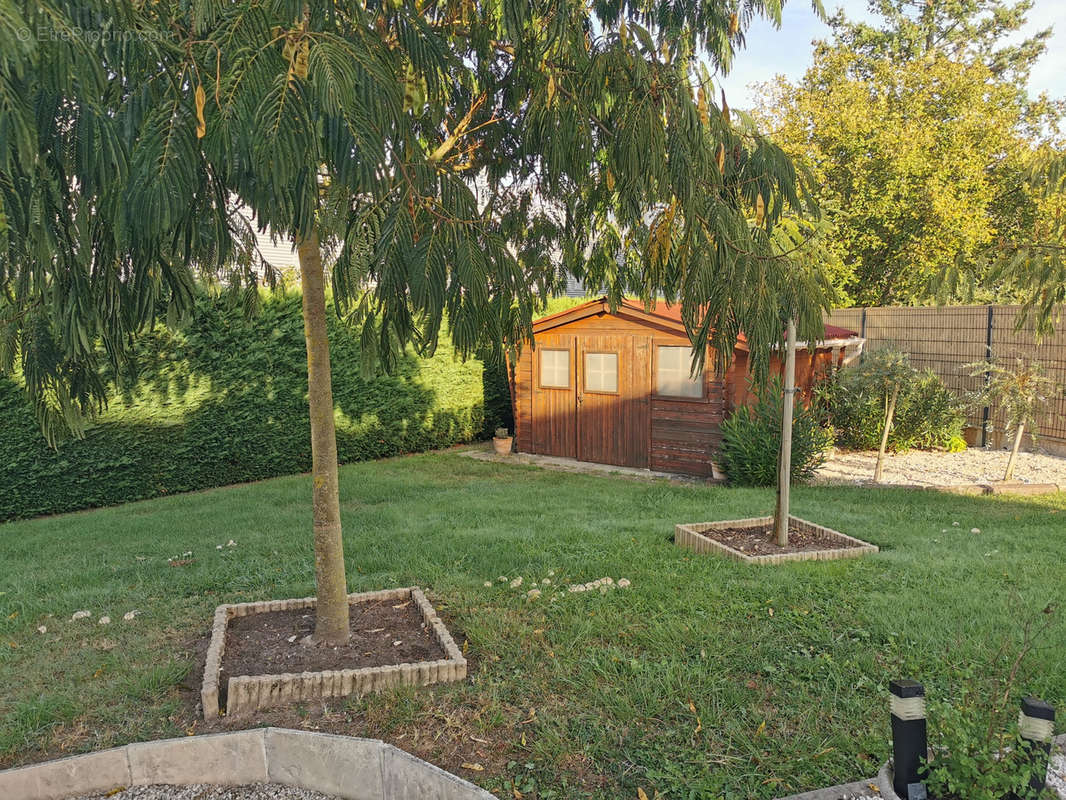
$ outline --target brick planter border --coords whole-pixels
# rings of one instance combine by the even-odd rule
[[[701,534],[706,531],[733,528],[756,528],[773,523],[773,517],[752,518],[728,521],[682,524],[677,525],[675,531],[675,544],[698,553],[713,553],[744,562],[756,564],[776,564],[790,561],[833,560],[859,557],[880,551],[878,547],[858,539],[790,515],[790,523],[797,526],[805,532],[825,542],[826,549],[754,556],[742,552]],[[846,542],[853,546],[839,546]]]
[[[463,680],[467,674],[467,662],[421,589],[417,587],[401,588],[350,594],[349,603],[411,599],[416,604],[426,624],[432,631],[447,657],[440,660],[343,670],[228,677],[225,714],[235,716],[291,703],[362,694],[404,685],[422,685]],[[201,695],[204,718],[209,720],[220,716],[219,680],[227,627],[231,619],[264,612],[315,608],[316,598],[307,598],[220,605],[215,611],[209,648],[207,653]]]

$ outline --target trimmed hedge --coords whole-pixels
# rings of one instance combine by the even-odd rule
[[[161,327],[143,336],[138,344],[139,379],[133,389],[119,394],[81,440],[66,441],[55,451],[46,446],[19,385],[0,377],[0,519],[5,520],[123,503],[135,500],[310,470],[310,440],[306,392],[306,358],[299,294],[266,298],[262,311],[251,319],[215,300],[200,298],[191,324],[176,333]],[[480,361],[460,362],[444,340],[433,359],[404,358],[394,374],[365,380],[360,375],[360,354],[357,334],[329,315],[339,460],[347,463],[449,446],[491,434],[495,427],[512,425],[505,371],[485,369]]]

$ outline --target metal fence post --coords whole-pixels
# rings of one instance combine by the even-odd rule
[[[994,305],[988,305],[987,310],[986,339],[986,361],[991,362],[993,357],[992,346],[992,336],[994,316]],[[987,438],[988,426],[990,419],[990,407],[986,404],[982,411],[981,448],[987,447]],[[986,391],[990,384],[992,376],[991,371],[986,371],[985,376],[985,385]]]

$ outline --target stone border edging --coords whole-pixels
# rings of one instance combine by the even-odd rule
[[[876,780],[865,780],[824,788],[780,798],[777,800],[842,800],[843,798],[869,796],[872,791],[871,786],[876,785]]]
[[[844,540],[855,544],[851,547],[838,547],[822,550],[752,556],[701,534],[705,531],[732,528],[758,527],[773,523],[773,517],[750,518],[737,520],[701,523],[678,524],[675,529],[675,544],[698,553],[711,552],[744,562],[756,564],[776,564],[790,561],[833,560],[860,557],[867,554],[880,552],[878,547],[864,541],[790,515],[790,523],[797,525],[803,531],[828,542]]]
[[[55,800],[87,794],[104,794],[120,788],[157,784],[199,784],[232,785],[271,783],[309,789],[348,800],[413,800],[428,797],[444,800],[496,800],[494,794],[382,741],[270,727],[242,731],[136,743],[117,748],[0,771],[0,797],[16,800]]]
[[[417,605],[423,619],[448,657],[440,660],[341,670],[228,677],[225,714],[231,717],[290,703],[366,693],[404,685],[425,685],[462,680],[467,676],[467,661],[421,589],[417,587],[400,588],[349,594],[349,603],[410,599]],[[201,699],[205,720],[216,718],[220,715],[219,694],[220,670],[229,620],[256,613],[313,608],[317,604],[314,597],[221,605],[215,609],[211,639],[205,662]]]

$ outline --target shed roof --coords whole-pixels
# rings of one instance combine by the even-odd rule
[[[641,300],[626,297],[619,305],[613,315],[671,330],[681,335],[687,335],[681,319],[681,309],[679,305],[671,305],[665,302],[657,303],[647,310]],[[609,300],[605,297],[600,297],[578,306],[534,320],[533,325],[534,333],[540,333],[559,326],[601,313],[611,313]],[[857,332],[842,327],[826,324],[825,337],[817,346],[838,346],[862,341]],[[737,344],[738,349],[748,350],[746,338],[741,332]],[[802,349],[807,349],[807,342],[800,342],[797,346]]]

